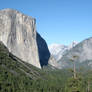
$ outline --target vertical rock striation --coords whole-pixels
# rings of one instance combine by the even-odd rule
[[[48,59],[49,61],[50,54],[48,50],[47,46],[45,42],[36,31],[36,22],[34,18],[27,16],[15,10],[9,9],[5,9],[0,11],[0,41],[2,41],[12,54],[13,54],[24,61],[33,65],[39,68],[41,68],[41,66],[49,64],[48,63]],[[41,48],[40,46],[41,44]]]

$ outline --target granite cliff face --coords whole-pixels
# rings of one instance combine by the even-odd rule
[[[38,49],[39,56],[40,58],[40,62],[41,66],[43,66],[46,65],[44,66],[48,65],[48,62],[46,61],[49,61],[50,55],[50,51],[49,53],[48,47],[45,41],[39,34],[38,32],[36,36],[38,37],[36,37]]]
[[[39,68],[41,68],[41,66],[49,64],[48,63],[48,59],[49,61],[50,54],[45,41],[44,41],[36,31],[36,22],[34,18],[27,16],[15,10],[9,9],[5,9],[0,11],[0,41],[2,41],[7,48],[8,48],[10,52],[16,56],[24,61],[33,65]]]

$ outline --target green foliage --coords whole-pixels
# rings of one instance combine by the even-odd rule
[[[85,72],[85,76],[83,73],[81,76],[78,74],[76,79],[71,76],[73,76],[73,72],[71,72],[68,70],[67,69],[59,70],[49,71],[52,69],[46,69],[46,68],[42,70],[35,67],[22,61],[14,56],[10,53],[9,53],[7,49],[4,45],[0,43],[0,92],[87,92],[88,84],[88,80],[90,80],[90,90],[92,90],[92,75],[90,75],[92,72]]]
[[[68,79],[66,89],[65,87],[65,92],[84,92],[83,81],[82,77],[77,77],[76,79],[73,77],[72,77]]]
[[[65,88],[64,87],[63,83],[65,83],[65,76],[67,76],[67,75],[66,71],[62,72],[62,71],[55,70],[57,71],[47,71],[49,72],[42,70],[38,69],[33,66],[22,61],[14,56],[10,53],[9,53],[7,49],[4,45],[0,43],[0,92],[63,92],[61,91]]]

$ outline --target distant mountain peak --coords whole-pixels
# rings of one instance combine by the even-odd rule
[[[76,41],[74,41],[68,46],[60,44],[54,43],[48,46],[51,53],[55,58],[57,61],[64,55],[64,52],[65,54],[67,50],[69,50],[77,45],[79,43]]]
[[[68,61],[71,59],[73,55],[77,55],[78,57],[76,61],[76,64],[77,68],[83,67],[87,68],[91,68],[90,67],[92,68],[92,38],[91,36],[90,38],[88,38],[79,43],[75,41],[73,41],[73,43],[69,45],[67,50],[66,50],[62,53],[57,54],[57,57],[61,55],[61,59],[60,57],[59,60],[57,58],[57,64],[55,64],[59,66],[57,67],[56,65],[56,67],[61,69],[64,68],[71,68],[72,66],[71,62]]]
[[[78,43],[77,41],[73,41],[69,46],[69,50],[70,49],[76,46]]]

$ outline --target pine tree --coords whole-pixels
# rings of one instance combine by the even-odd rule
[[[73,74],[73,76],[72,77],[68,79],[65,89],[65,92],[84,92],[82,89],[82,77],[77,73],[76,68],[76,64],[75,63],[78,58],[78,56],[77,55],[73,55],[71,59],[69,60],[71,61],[73,65],[73,70],[72,68]]]
[[[73,62],[73,76],[76,80],[77,76],[76,73],[77,75],[76,68],[75,61],[79,58],[77,57],[79,56],[76,55],[72,56],[73,57],[69,60],[72,62]]]
[[[88,71],[87,78],[86,77],[87,81],[86,79],[87,83],[86,81],[87,88],[86,86],[87,90],[86,92],[91,92],[92,88],[91,90],[92,85],[91,87],[92,83],[92,71]]]

